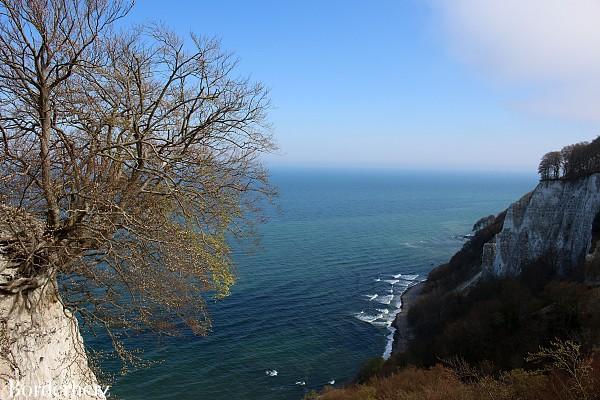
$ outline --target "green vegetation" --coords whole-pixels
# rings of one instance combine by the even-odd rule
[[[414,334],[404,353],[395,355],[385,363],[372,361],[362,369],[354,385],[341,389],[328,389],[319,394],[311,394],[312,398],[326,400],[371,399],[375,400],[446,399],[600,399],[600,287],[594,283],[600,275],[600,260],[595,243],[600,235],[600,217],[594,222],[591,253],[570,277],[556,273],[554,255],[549,254],[524,267],[520,277],[484,280],[466,290],[457,290],[479,272],[484,243],[489,241],[502,229],[505,213],[501,213],[488,225],[478,231],[449,262],[431,271],[418,298],[407,313],[408,323]]]
[[[415,335],[405,353],[396,355],[378,368],[374,361],[364,367],[354,386],[339,390],[330,389],[313,398],[328,400],[365,399],[389,400],[406,399],[600,399],[600,355],[595,349],[600,340],[600,288],[586,285],[579,276],[559,280],[552,272],[550,257],[531,264],[519,279],[501,279],[484,282],[466,293],[436,289],[454,280],[453,274],[443,274],[439,268],[431,273],[438,279],[409,311],[408,318]]]
[[[491,363],[495,370],[527,367],[524,358],[530,352],[556,338],[565,339],[575,338],[589,350],[600,340],[600,289],[579,282],[550,280],[545,285],[529,277],[545,279],[534,271],[519,279],[507,279],[484,282],[465,295],[450,292],[446,294],[433,293],[423,298],[409,311],[408,318],[416,337],[409,347],[408,353],[398,357],[397,362],[429,367],[442,359],[460,357],[471,363]],[[541,260],[532,270],[542,272],[547,264]]]
[[[228,238],[253,237],[255,224],[263,220],[261,209],[275,194],[259,156],[275,150],[267,118],[269,106],[268,90],[261,84],[238,75],[236,59],[215,40],[195,35],[180,37],[164,26],[115,26],[128,15],[135,2],[127,0],[0,1],[0,87],[0,142],[0,221],[2,254],[15,270],[9,281],[0,283],[1,295],[27,298],[38,289],[53,288],[55,298],[83,322],[79,325],[92,336],[103,331],[125,366],[131,364],[134,353],[126,351],[129,337],[140,332],[175,335],[185,330],[205,335],[211,327],[206,302],[226,296],[235,280]],[[38,312],[32,307],[26,307],[28,313]]]

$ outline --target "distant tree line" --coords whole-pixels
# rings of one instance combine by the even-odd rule
[[[570,180],[591,175],[591,174],[600,172],[600,136],[590,142],[582,142],[566,146],[562,150],[549,152],[543,156],[538,167],[538,171],[541,180],[556,180],[563,179]]]

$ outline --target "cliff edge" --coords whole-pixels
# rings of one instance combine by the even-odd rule
[[[600,237],[600,174],[596,174],[572,180],[541,181],[534,190],[509,206],[506,210],[494,217],[486,217],[486,221],[448,262],[432,270],[421,286],[418,294],[413,296],[398,315],[394,324],[397,328],[393,350],[393,354],[400,354],[410,349],[410,343],[419,329],[427,334],[434,315],[449,304],[456,301],[456,313],[462,313],[462,304],[472,291],[476,293],[482,291],[481,286],[495,286],[494,281],[528,279],[535,286],[543,286],[546,279],[574,279],[579,282],[597,282],[600,275],[589,278],[600,265],[600,246],[595,245]],[[411,314],[411,310],[419,308]]]
[[[15,293],[8,293],[4,290],[0,290],[0,399],[37,400],[105,400],[108,386],[101,387],[88,361],[76,317],[63,304],[55,280],[49,279],[43,286]],[[5,253],[9,250],[1,244],[23,237],[15,233],[35,231],[38,226],[23,216],[22,220],[0,219],[0,289],[5,284],[17,279],[17,270]]]
[[[600,174],[594,174],[590,176],[572,181],[561,180],[540,182],[533,192],[526,195],[508,208],[502,230],[489,242],[484,245],[482,260],[482,274],[500,277],[514,277],[520,274],[523,267],[542,257],[550,257],[557,271],[562,275],[569,275],[575,267],[579,266],[594,247],[592,241],[594,234],[594,222],[600,210]]]

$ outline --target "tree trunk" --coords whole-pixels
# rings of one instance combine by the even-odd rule
[[[42,188],[47,202],[48,212],[47,218],[48,226],[52,229],[56,229],[59,224],[60,213],[55,193],[51,176],[50,140],[51,134],[51,117],[49,95],[47,87],[43,85],[40,90],[39,99],[39,116],[41,128],[40,141],[41,174],[42,182]],[[44,77],[41,81],[45,83],[45,72]]]
[[[93,372],[89,367],[77,321],[70,312],[64,309],[54,285],[50,284],[32,291],[25,295],[0,295],[0,399],[37,399],[76,400],[106,399],[103,391],[104,387],[100,388]],[[5,281],[11,278],[11,268],[6,268],[6,262],[0,258],[0,280]]]

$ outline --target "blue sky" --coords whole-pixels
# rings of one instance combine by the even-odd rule
[[[239,72],[265,83],[271,90],[273,108],[269,115],[280,151],[266,159],[268,165],[355,167],[533,170],[542,153],[576,141],[593,138],[600,130],[600,101],[598,116],[592,104],[597,97],[595,71],[600,71],[594,34],[581,29],[597,9],[592,0],[529,0],[528,7],[515,0],[491,1],[466,0],[326,1],[175,1],[141,0],[128,18],[128,22],[161,21],[183,35],[190,32],[219,37],[225,49],[234,52],[241,60]],[[571,28],[573,35],[563,34]]]

